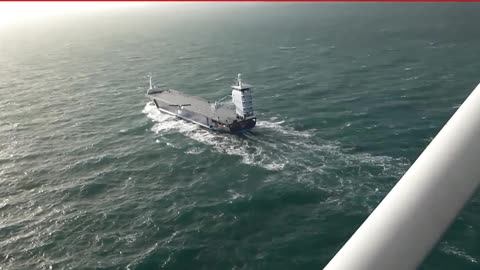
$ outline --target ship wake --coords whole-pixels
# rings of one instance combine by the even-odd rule
[[[344,150],[339,143],[323,140],[315,136],[315,130],[296,130],[284,122],[273,117],[267,121],[258,121],[255,130],[241,136],[223,133],[210,132],[193,124],[161,112],[157,110],[153,103],[148,103],[142,111],[155,123],[151,130],[160,135],[179,133],[198,142],[208,146],[207,149],[201,149],[194,147],[185,151],[186,154],[197,154],[206,150],[241,157],[242,163],[261,167],[271,171],[281,171],[288,167],[287,171],[300,181],[315,182],[317,178],[339,168],[346,168],[354,174],[362,174],[362,168],[369,167],[375,167],[379,175],[401,174],[405,166],[410,163],[406,160],[393,158],[386,156],[376,156],[365,153],[350,153]]]

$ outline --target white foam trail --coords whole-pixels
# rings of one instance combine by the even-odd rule
[[[457,256],[469,262],[474,263],[478,263],[478,261],[475,257],[471,256],[465,252],[465,251],[450,245],[446,244],[440,249],[444,252],[448,254],[453,254],[451,255]]]
[[[297,131],[290,127],[282,125],[285,121],[281,120],[283,121],[274,122],[262,121],[257,121],[257,127],[263,128],[272,129],[277,132],[287,135],[295,136],[304,137],[308,138],[313,136],[313,134],[308,131]]]
[[[360,166],[364,165],[381,167],[384,175],[402,171],[403,165],[407,165],[408,161],[385,156],[376,156],[366,153],[346,153],[338,143],[311,139],[314,135],[313,130],[298,131],[288,126],[284,125],[284,121],[271,122],[267,121],[258,121],[257,126],[261,129],[269,129],[275,132],[274,136],[267,134],[260,139],[247,133],[245,139],[234,135],[211,132],[201,128],[194,124],[178,119],[173,116],[162,113],[151,102],[145,106],[144,113],[156,123],[151,130],[158,134],[173,132],[178,132],[198,142],[211,146],[217,152],[241,157],[241,163],[259,166],[272,171],[281,171],[290,163],[310,173],[314,172],[321,174],[326,173],[331,169],[335,169],[342,166]],[[187,154],[200,154],[205,150],[193,148],[186,151]],[[312,164],[306,155],[317,156],[316,164]]]
[[[204,152],[204,149],[198,147],[194,147],[190,149],[189,149],[186,151],[184,152],[187,154],[196,155],[200,154]]]
[[[142,112],[146,114],[149,118],[155,121],[156,123],[151,130],[158,134],[159,134],[165,131],[176,130],[181,132],[185,132],[194,130],[199,129],[196,125],[183,121],[179,120],[175,117],[171,115],[161,112],[157,109],[153,103],[149,102],[147,104]]]

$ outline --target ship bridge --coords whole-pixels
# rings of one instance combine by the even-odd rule
[[[236,84],[231,86],[232,90],[232,101],[235,106],[236,110],[235,111],[238,117],[242,119],[248,119],[255,118],[253,107],[253,100],[251,92],[251,86],[242,82],[241,78],[241,74],[238,74]]]

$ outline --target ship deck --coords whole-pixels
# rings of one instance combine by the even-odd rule
[[[219,106],[214,112],[211,107],[212,103],[205,99],[193,96],[188,95],[178,91],[171,89],[153,89],[146,95],[155,99],[166,103],[170,105],[174,105],[191,104],[190,106],[185,106],[183,110],[186,110],[203,115],[211,119],[219,121],[223,123],[230,123],[236,120],[236,114],[235,110],[231,108],[227,108],[223,106]]]

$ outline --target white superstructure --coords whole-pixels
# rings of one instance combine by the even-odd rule
[[[247,84],[242,83],[241,78],[241,74],[238,74],[236,84],[232,86],[232,101],[235,106],[236,110],[237,117],[241,119],[248,119],[255,118],[255,114],[254,114],[252,97],[251,92],[251,86]]]

